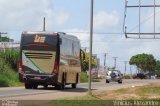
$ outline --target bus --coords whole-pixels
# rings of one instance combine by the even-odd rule
[[[40,85],[44,86],[46,88],[50,85],[54,86],[59,89],[64,89],[66,85],[71,84],[71,88],[76,88],[77,83],[81,82],[80,81],[80,77],[82,64],[82,57],[85,58],[83,54],[85,53],[81,50],[80,40],[76,37],[72,35],[69,35],[65,33],[61,32],[33,32],[25,31],[27,32],[22,32],[21,39],[20,48],[19,69],[19,80],[23,82],[24,82],[25,88],[28,89],[36,89]]]

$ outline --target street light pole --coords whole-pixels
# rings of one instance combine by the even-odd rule
[[[43,30],[45,33],[45,18],[44,16],[43,25]]]
[[[124,77],[126,74],[126,70],[127,66],[125,65],[127,65],[127,61],[124,61],[125,66],[125,70]]]
[[[104,55],[104,70],[106,70],[106,52]]]
[[[118,57],[113,57],[114,59],[114,67],[116,70],[116,61]]]
[[[91,95],[92,94],[91,91],[91,71],[92,57],[92,46],[93,32],[93,10],[94,0],[91,0],[91,4],[90,8],[91,6],[90,13],[90,52],[89,65],[89,75],[88,79],[89,77],[88,82],[89,82],[88,87],[88,94]]]

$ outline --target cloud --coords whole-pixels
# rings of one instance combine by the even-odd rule
[[[42,30],[43,18],[44,17],[46,17],[47,22],[46,20],[48,30],[53,30],[54,27],[61,26],[65,24],[69,19],[70,14],[65,11],[55,10],[53,6],[54,2],[53,1],[55,0],[17,0],[13,2],[14,1],[6,0],[0,0],[0,20],[1,26],[0,24],[0,29],[6,31],[13,31],[34,30],[32,31],[38,30]]]
[[[149,17],[145,24],[143,25],[146,26],[145,28],[147,29],[147,31],[153,32],[154,30],[154,13],[153,9],[149,9],[151,10],[148,10],[148,12],[145,17]],[[160,16],[160,9],[159,8],[157,9],[156,7],[155,18],[155,28],[156,32],[160,32],[160,20],[159,22]]]
[[[81,42],[81,47],[87,47],[87,51],[89,51],[90,36],[90,33],[85,33],[89,31],[82,29],[66,29],[68,30],[64,30],[64,32],[67,32],[65,33],[73,35],[79,38]],[[92,47],[93,47],[92,49],[92,53],[95,54],[99,54],[106,53],[108,50],[108,42],[104,42],[104,38],[101,36],[97,34],[93,34],[93,39],[92,44],[93,42]]]
[[[113,28],[117,27],[117,26],[119,22],[119,16],[117,12],[115,11],[110,12],[112,13],[108,13],[104,11],[101,11],[97,13],[94,17],[94,29],[97,30],[103,30],[109,28]]]
[[[89,40],[89,33],[84,33],[88,31],[81,29],[76,28],[78,29],[74,28],[76,29],[68,29],[63,31],[68,33],[66,34],[69,34],[77,36],[80,40],[84,41]]]

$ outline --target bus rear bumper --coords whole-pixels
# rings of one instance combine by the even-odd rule
[[[19,77],[20,78],[22,82],[27,83],[32,83],[30,84],[34,83],[32,84],[43,85],[47,85],[45,84],[49,85],[53,85],[56,84],[57,80],[56,81],[57,77],[58,76],[44,75],[46,76],[34,75],[24,75],[20,74]]]

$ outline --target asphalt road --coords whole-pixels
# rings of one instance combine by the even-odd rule
[[[31,90],[26,89],[23,87],[16,87],[0,88],[0,100],[4,98],[12,97],[13,98],[20,97],[18,98],[24,97],[26,98],[30,96],[31,96],[33,100],[35,95],[40,97],[40,95],[42,96],[41,99],[45,98],[45,97],[47,94],[51,96],[52,93],[53,97],[58,97],[56,98],[63,96],[61,97],[66,97],[63,95],[68,95],[72,96],[72,92],[74,97],[75,96],[77,92],[77,94],[85,93],[87,92],[88,84],[86,83],[81,83],[77,85],[77,89],[71,89],[71,86],[68,85],[64,91],[58,90],[57,91],[54,87],[50,87],[46,89],[42,88],[44,87],[39,87],[39,88],[35,90],[36,89],[29,89]],[[130,79],[132,80],[123,80],[123,83],[121,84],[116,83],[118,82],[105,83],[105,80],[104,80],[101,82],[96,82],[92,83],[92,90],[113,90],[123,88],[133,87],[137,86],[141,86],[146,85],[150,83],[160,83],[160,80],[142,80],[134,80]]]

